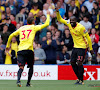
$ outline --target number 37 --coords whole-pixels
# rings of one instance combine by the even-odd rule
[[[25,39],[27,37],[28,40],[30,34],[32,30],[23,30],[22,32],[23,38],[20,39]],[[25,32],[28,32],[28,35],[25,34]]]

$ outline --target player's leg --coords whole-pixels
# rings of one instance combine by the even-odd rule
[[[24,53],[25,52],[21,51],[17,53],[17,58],[19,69],[17,75],[17,86],[21,87],[21,82],[20,81],[22,72],[23,72],[26,61],[25,60],[25,56],[23,55]]]
[[[71,61],[71,65],[75,74],[76,74],[77,78],[79,78],[78,73],[78,67],[76,63],[77,57],[76,53],[76,49],[75,48],[72,50]]]
[[[30,67],[29,70],[28,74],[28,78],[26,86],[28,87],[32,85],[30,83],[33,73],[33,67]]]
[[[83,82],[83,78],[84,70],[83,63],[86,51],[85,49],[78,49],[77,52],[77,56],[78,54],[77,60],[78,70],[80,83],[78,84],[82,84],[80,85],[85,84]]]
[[[27,62],[29,70],[28,73],[28,78],[26,86],[29,87],[31,86],[30,82],[33,74],[33,69],[34,59],[34,55],[33,51],[29,51],[28,55],[29,53],[28,57]]]
[[[24,66],[19,66],[19,69],[17,75],[17,86],[20,87],[22,86],[20,80],[22,72],[23,72]]]

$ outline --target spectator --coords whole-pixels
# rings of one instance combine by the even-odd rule
[[[17,10],[18,6],[17,8],[18,5],[17,0],[6,0],[5,5],[5,6],[10,8],[11,12],[11,14],[17,15],[15,14],[17,14]]]
[[[44,60],[46,59],[46,56],[44,51],[41,47],[41,46],[38,42],[34,42],[33,46],[34,48],[35,60],[34,64],[44,64]]]
[[[6,7],[6,19],[10,17],[11,13],[10,7]]]
[[[38,5],[39,4],[35,3],[32,5],[32,9],[29,11],[33,13],[34,18],[35,20],[39,12]]]
[[[79,10],[77,6],[75,4],[75,0],[71,0],[70,7],[69,5],[67,12],[68,10],[73,11],[73,15],[77,17],[78,19],[79,17]]]
[[[68,52],[67,54],[67,47],[65,45],[62,47],[62,51],[58,53],[60,54],[57,55],[57,64],[69,64],[70,62],[70,56]]]
[[[94,27],[99,30],[100,28],[100,8],[97,15],[93,20],[93,22],[95,26]]]
[[[4,64],[3,59],[3,54],[2,56],[3,52],[3,51],[6,47],[7,46],[2,43],[3,41],[1,35],[0,37],[0,64]]]
[[[71,56],[71,52],[73,48],[73,40],[71,34],[70,36],[70,32],[68,28],[66,29],[65,29],[62,40],[61,44],[66,46],[68,51],[70,54]]]
[[[100,46],[97,53],[97,61],[99,65],[100,63]]]
[[[86,0],[79,0],[80,6],[80,10],[84,4]]]
[[[22,0],[24,1],[22,7],[25,7],[25,11],[26,17],[31,9],[31,2],[30,4],[29,0]]]
[[[43,37],[46,37],[47,29],[48,28],[45,28],[41,30],[39,35],[39,39],[41,43]],[[44,24],[46,20],[46,16],[44,15],[42,15],[40,19],[41,19],[41,23],[39,24]]]
[[[57,45],[57,49],[56,50],[58,54],[61,50],[61,42],[62,40],[61,35],[61,31],[59,30],[57,31],[56,31],[54,36],[51,38],[54,40],[56,40]]]
[[[2,6],[1,5],[1,0],[0,3],[0,21],[1,19],[2,14],[5,10],[6,9]]]
[[[11,46],[11,50],[14,50],[15,52],[17,58],[18,45],[16,38],[17,37],[13,37],[12,39]]]
[[[60,30],[63,34],[64,30],[64,24],[58,21],[56,24],[58,25],[58,30]]]
[[[66,15],[67,18],[65,19],[69,19],[72,15],[73,17],[73,11],[69,10],[68,13],[67,17]]]
[[[89,53],[89,49],[86,53],[85,60],[84,59],[84,64],[86,64],[91,65],[92,63],[92,56],[90,52]]]
[[[16,27],[17,22],[15,20],[15,15],[11,14],[10,16],[11,24],[12,24]]]
[[[91,14],[91,12],[93,8],[93,2],[95,1],[91,0],[87,0],[89,1],[84,2],[84,6],[86,6],[90,14]]]
[[[16,21],[18,24],[21,20],[24,24],[24,22],[26,18],[25,13],[24,15],[25,11],[25,8],[24,7],[20,7],[20,11],[16,16]]]
[[[18,6],[18,11],[19,13],[19,8],[24,4],[24,0],[17,0]]]
[[[84,19],[80,21],[80,24],[82,24],[88,32],[89,34],[92,27],[92,23],[90,22],[89,21],[89,17],[88,16],[84,16],[83,18]]]
[[[56,23],[52,23],[52,25],[48,28],[50,32],[51,30],[52,36],[55,36],[55,32],[58,31],[58,25]]]
[[[16,28],[16,30],[20,28],[21,26],[21,24],[19,23],[17,23]]]
[[[60,2],[61,6],[61,8],[63,8],[66,12],[66,3],[65,5],[64,0],[57,0]]]
[[[99,35],[96,34],[96,29],[94,28],[92,28],[90,36],[92,42],[92,46],[94,51],[96,54],[97,56],[98,47]]]
[[[0,34],[3,39],[3,44],[6,45],[8,38],[10,34],[10,32],[8,30],[8,26],[5,24],[3,27],[3,31],[0,32]]]
[[[4,6],[5,6],[5,4],[6,0],[1,0],[1,5]]]
[[[4,64],[17,64],[17,60],[15,51],[14,50],[10,50],[12,49],[10,48],[9,52],[7,52],[5,51],[3,56],[4,60]]]
[[[10,33],[11,31],[11,33],[15,31],[16,28],[14,24],[12,24],[10,18],[7,18],[6,21],[6,25],[8,25],[8,29]]]
[[[92,15],[96,16],[98,14],[99,8],[98,3],[97,2],[93,2],[93,4]]]
[[[54,10],[55,9],[55,5],[54,4],[52,1],[53,0],[47,0],[46,3],[49,4],[49,9],[53,9]]]
[[[82,2],[86,0],[75,0],[75,4],[80,10],[80,4],[84,3]],[[71,0],[65,0],[63,1],[67,4],[70,4],[71,2]]]
[[[53,11],[54,10],[50,9],[49,8],[49,4],[45,3],[43,6],[43,14],[47,16],[47,12],[49,9],[50,12],[50,16],[53,17]],[[51,22],[51,19],[50,20]]]
[[[99,8],[100,6],[100,0],[95,0],[98,4]]]
[[[61,8],[61,2],[59,0],[57,3],[57,7],[59,10],[61,17],[64,18],[65,16],[65,12],[64,8]]]
[[[38,6],[40,10],[43,10],[43,4],[46,3],[46,0],[30,0],[32,4],[33,3],[36,3],[40,6]]]
[[[46,37],[47,35],[47,40],[43,41],[42,43],[42,47],[44,50],[46,54],[46,57],[45,64],[56,64],[56,53],[57,45],[56,41],[51,39],[51,33],[52,32],[48,31]]]
[[[44,11],[40,10],[37,17],[36,18],[35,23],[37,26],[40,22],[40,18],[43,14],[43,12]]]
[[[4,30],[3,29],[3,26],[6,22],[6,18],[5,14],[2,14],[2,16],[0,22],[0,31]]]
[[[86,6],[82,6],[82,7],[79,14],[79,21],[83,20],[83,17],[86,16],[90,16],[90,15]]]

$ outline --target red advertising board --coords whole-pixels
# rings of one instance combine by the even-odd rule
[[[58,65],[58,80],[76,80],[77,78],[73,71],[73,70],[71,66],[72,65]],[[90,65],[92,66],[85,65],[84,68],[84,80],[100,80],[100,65],[95,65],[97,66],[93,65],[95,66]]]

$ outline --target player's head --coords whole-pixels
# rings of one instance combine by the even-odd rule
[[[32,25],[30,24],[34,24],[34,18],[30,17],[28,17],[27,20],[27,24]]]
[[[70,22],[72,26],[73,27],[77,26],[76,25],[77,20],[75,16],[71,16],[70,18]]]

